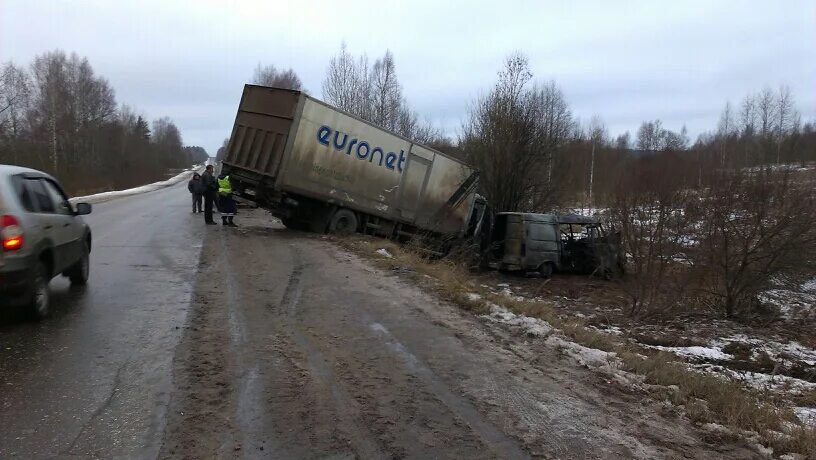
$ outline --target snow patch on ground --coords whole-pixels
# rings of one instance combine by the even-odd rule
[[[709,347],[696,346],[680,347],[657,346],[653,345],[645,345],[650,348],[673,353],[692,360],[730,360],[734,359],[734,356],[723,352],[720,348],[715,346]]]
[[[482,318],[494,323],[504,324],[510,326],[519,328],[529,335],[543,337],[545,337],[552,333],[554,329],[550,324],[543,320],[522,315],[517,315],[502,307],[494,304],[489,304],[490,309],[490,313],[486,315],[482,315]]]
[[[807,347],[795,341],[784,343],[771,340],[752,338],[742,334],[735,335],[723,338],[718,342],[713,343],[716,345],[721,346],[731,343],[744,343],[752,346],[753,352],[755,358],[759,353],[764,352],[770,356],[775,361],[790,366],[796,361],[800,361],[809,366],[816,366],[816,349]]]
[[[377,249],[376,253],[386,258],[393,258],[393,257],[390,253],[390,252],[383,248],[382,248],[378,250]]]
[[[478,294],[474,293],[467,293],[466,296],[470,301],[476,301],[482,299],[482,296]]]
[[[800,290],[782,289],[773,289],[765,291],[759,295],[759,300],[763,303],[774,307],[778,309],[781,316],[787,319],[795,319],[801,317],[808,318],[816,315],[816,292],[809,290],[805,290],[804,287]]]
[[[580,364],[592,368],[597,368],[608,367],[617,361],[617,357],[615,353],[587,347],[564,339],[555,335],[547,339],[548,344],[561,348],[564,353],[576,360]]]
[[[783,391],[792,394],[799,394],[806,391],[816,390],[816,383],[809,382],[804,380],[782,375],[775,375],[760,373],[749,371],[739,371],[727,368],[722,366],[709,364],[690,365],[691,367],[700,371],[715,374],[738,381],[742,382],[748,386],[756,389],[763,390]]]
[[[620,363],[615,353],[587,347],[571,341],[556,334],[558,330],[553,328],[549,323],[543,320],[522,315],[518,315],[500,306],[490,303],[490,313],[481,317],[488,321],[520,329],[528,335],[545,338],[547,345],[559,349],[566,355],[574,359],[581,365],[591,368],[608,370],[618,381],[631,384],[633,377],[618,369]]]
[[[72,204],[83,202],[93,204],[105,202],[117,198],[141,194],[157,190],[175,185],[183,181],[190,179],[195,171],[201,168],[199,166],[195,166],[167,180],[129,189],[123,190],[106,192],[80,197],[76,197],[69,200]]]
[[[608,334],[619,336],[623,335],[624,331],[620,327],[616,326],[607,325],[602,328],[593,326],[591,328],[603,333]]]
[[[801,421],[806,425],[816,427],[816,408],[808,407],[795,407],[794,412]]]

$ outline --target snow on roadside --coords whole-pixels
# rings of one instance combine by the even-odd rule
[[[795,341],[784,343],[767,339],[751,338],[743,334],[739,334],[722,338],[711,345],[721,346],[732,343],[742,343],[751,345],[755,359],[760,352],[768,354],[774,361],[789,365],[793,364],[793,361],[800,361],[805,364],[811,366],[816,366],[816,349],[807,347]]]
[[[550,324],[543,320],[522,315],[517,315],[502,307],[495,304],[489,303],[490,313],[481,317],[493,323],[498,323],[520,328],[526,333],[533,336],[545,337],[552,333],[554,329]],[[474,294],[471,296],[478,296],[478,294]]]
[[[200,166],[194,166],[167,180],[153,183],[138,187],[124,190],[106,192],[80,197],[71,198],[69,201],[73,204],[81,202],[93,204],[100,203],[113,199],[150,192],[172,186],[190,178],[196,170],[200,169]]]
[[[491,313],[480,316],[489,322],[517,328],[529,335],[546,339],[545,345],[559,349],[564,354],[572,358],[586,368],[601,369],[609,373],[621,383],[632,384],[637,378],[619,369],[621,365],[620,361],[615,352],[608,352],[598,349],[590,348],[574,342],[558,334],[559,330],[554,328],[544,320],[514,313],[502,307],[492,303],[488,303]],[[474,300],[481,297],[477,294],[468,294]]]
[[[393,258],[393,257],[390,253],[390,252],[383,248],[382,248],[378,250],[377,249],[376,253],[386,258]]]
[[[646,347],[662,351],[671,352],[676,354],[679,356],[693,360],[730,360],[734,359],[734,356],[723,352],[720,348],[715,346],[707,347],[698,346],[676,347],[649,345],[644,345]]]
[[[816,427],[816,408],[810,407],[794,407],[794,412],[801,421],[806,425]]]
[[[742,382],[751,387],[760,390],[766,390],[783,391],[793,394],[799,394],[806,391],[816,390],[816,383],[811,382],[783,375],[774,375],[749,371],[739,371],[727,368],[722,366],[709,364],[690,365],[690,367],[699,371],[715,374],[727,378]]]

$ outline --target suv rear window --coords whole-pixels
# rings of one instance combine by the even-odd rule
[[[12,179],[13,188],[22,207],[28,212],[36,212],[36,209],[32,195],[26,184],[27,180],[20,176],[13,176]]]

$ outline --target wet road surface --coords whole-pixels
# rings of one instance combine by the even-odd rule
[[[87,218],[93,233],[90,282],[84,290],[73,290],[62,276],[52,281],[53,303],[51,316],[42,322],[28,321],[20,311],[0,311],[0,458],[30,458],[84,456],[112,458],[155,458],[160,446],[166,410],[172,390],[171,361],[185,321],[205,229],[201,215],[192,215],[185,183],[172,188],[98,204]]]

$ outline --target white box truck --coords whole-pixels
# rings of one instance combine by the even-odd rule
[[[408,237],[420,231],[456,238],[477,233],[484,213],[485,201],[476,195],[479,173],[460,160],[405,138],[324,103],[300,91],[252,85],[245,85],[222,168],[231,178],[236,197],[252,201],[269,210],[289,227],[337,233],[361,232],[389,237]]]

